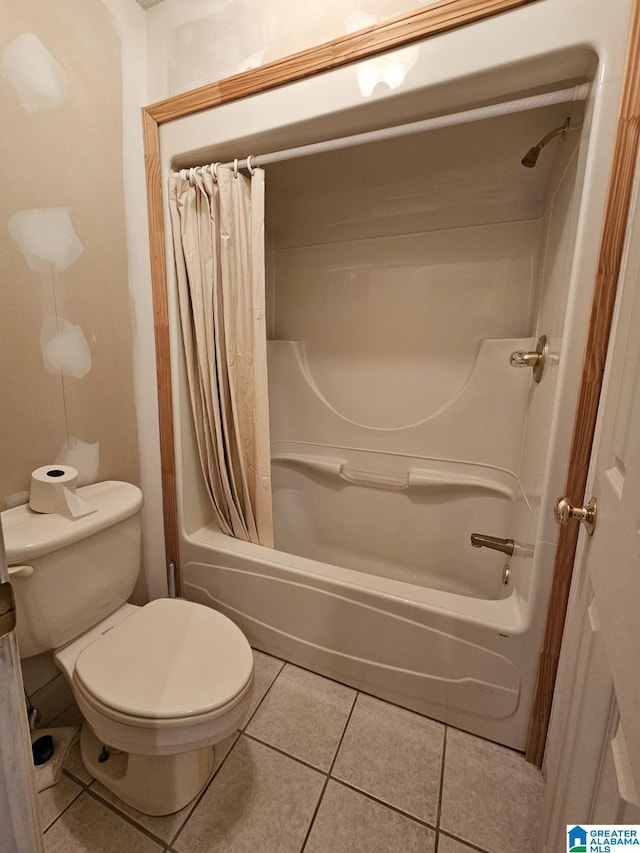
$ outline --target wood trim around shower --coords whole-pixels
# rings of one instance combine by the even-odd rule
[[[156,352],[166,560],[178,566],[178,528],[175,482],[175,468],[163,212],[159,136],[159,125],[362,59],[533,3],[539,0],[440,0],[426,7],[217,82],[156,103],[143,110],[143,120]],[[604,366],[633,183],[640,117],[640,0],[635,0],[626,74],[603,231],[592,312],[569,463],[566,492],[575,504],[582,504],[593,439]],[[540,765],[543,758],[577,540],[578,524],[561,530],[527,747],[527,760]],[[178,571],[175,585],[180,595],[180,575]]]
[[[614,153],[607,195],[595,286],[580,389],[574,424],[565,489],[564,493],[574,505],[581,506],[587,502],[586,487],[618,283],[621,271],[635,177],[640,135],[640,0],[635,0],[632,17]],[[541,766],[544,753],[580,526],[572,524],[561,528],[557,549],[545,631],[543,638],[526,753],[527,760]]]
[[[430,5],[274,61],[261,66],[155,103],[146,108],[145,112],[159,124],[181,118],[197,112],[299,80],[423,39],[538,1],[534,0],[438,0]]]

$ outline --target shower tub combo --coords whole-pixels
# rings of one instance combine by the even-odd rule
[[[492,721],[487,734],[505,730],[516,718],[523,687],[515,658],[527,653],[526,611],[509,578],[516,562],[531,562],[533,548],[519,543],[513,545],[514,555],[471,547],[471,533],[486,532],[508,541],[520,492],[516,475],[506,467],[446,457],[444,450],[463,444],[472,458],[476,455],[464,435],[472,422],[476,444],[486,450],[493,444],[495,457],[518,459],[519,447],[512,421],[500,417],[517,400],[523,413],[529,378],[509,367],[509,351],[527,340],[484,341],[472,374],[455,400],[435,417],[389,438],[389,430],[369,436],[367,451],[344,441],[346,431],[356,434],[368,431],[334,413],[304,378],[299,345],[281,341],[269,343],[270,400],[272,407],[272,470],[276,551],[236,541],[204,525],[185,538],[183,557],[184,586],[187,597],[220,609],[236,621],[256,647],[438,719],[446,708],[448,722],[475,731],[478,719]],[[333,420],[342,445],[280,439],[279,414],[299,416],[297,435],[308,435],[311,424],[326,436]],[[440,449],[438,456],[411,455],[398,449],[402,444]],[[476,415],[478,399],[489,398],[492,405]],[[395,450],[371,450],[372,437]]]
[[[184,596],[221,610],[237,623],[255,647],[390,701],[518,749],[525,747],[557,539],[551,506],[563,489],[596,261],[622,68],[616,26],[599,7],[583,17],[549,1],[414,45],[411,72],[398,91],[369,100],[357,91],[357,66],[346,67],[169,123],[160,130],[164,171],[312,141],[329,130],[336,137],[372,127],[589,83],[587,99],[391,141],[266,167],[268,352],[275,549],[234,540],[216,529],[201,476],[190,416],[171,275],[169,293],[181,572]],[[569,118],[572,132],[552,136],[533,169],[520,164],[528,149]],[[527,365],[541,335],[547,336],[546,366],[539,383]],[[473,47],[481,42],[495,46],[490,60]]]

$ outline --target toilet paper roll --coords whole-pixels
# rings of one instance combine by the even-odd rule
[[[77,470],[71,466],[59,465],[47,465],[32,471],[29,505],[32,510],[42,513],[57,513],[75,518],[91,513],[95,510],[85,501],[75,494],[78,475]]]

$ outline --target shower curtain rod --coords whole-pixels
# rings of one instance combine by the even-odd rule
[[[218,168],[247,169],[251,171],[255,167],[331,151],[442,128],[469,123],[485,119],[563,103],[583,101],[587,99],[591,84],[585,83],[566,89],[473,109],[444,115],[406,124],[296,147],[284,150],[258,155],[250,155],[245,159],[188,168],[172,173],[185,178],[197,170],[213,170]]]

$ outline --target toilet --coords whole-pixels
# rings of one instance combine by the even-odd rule
[[[83,716],[80,744],[82,760],[89,773],[126,803],[144,814],[159,815],[174,813],[194,799],[210,779],[214,768],[214,745],[242,726],[251,701],[253,686],[253,655],[247,639],[231,620],[209,607],[179,599],[159,599],[140,607],[128,603],[140,568],[142,494],[136,486],[112,480],[79,488],[78,493],[94,512],[74,520],[58,514],[39,514],[22,505],[1,513],[9,573],[16,601],[18,646],[23,659],[52,649],[55,662],[67,678]]]

